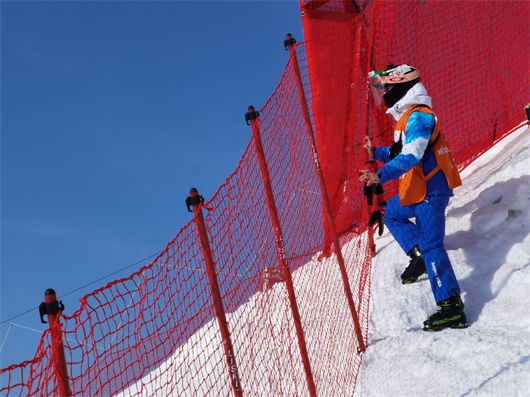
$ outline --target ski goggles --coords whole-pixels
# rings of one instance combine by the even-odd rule
[[[368,75],[376,107],[380,105],[383,99],[384,94],[391,89],[394,85],[409,82],[419,78],[420,76],[419,72],[415,69],[407,65],[401,65],[391,69],[382,71],[371,71]]]

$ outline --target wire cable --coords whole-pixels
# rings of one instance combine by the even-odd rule
[[[105,279],[123,271],[137,265],[154,257],[155,256],[159,255],[162,251],[151,255],[132,264],[115,271],[100,278],[77,288],[59,296],[59,298],[62,298],[72,294],[89,286],[99,282]],[[1,321],[0,325],[4,324],[24,315],[36,310],[40,306],[36,306],[25,311],[8,319]]]

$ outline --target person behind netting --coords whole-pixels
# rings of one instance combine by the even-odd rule
[[[445,229],[445,211],[454,188],[461,185],[460,176],[444,137],[440,131],[439,121],[431,108],[431,99],[420,79],[419,71],[407,64],[389,65],[385,71],[374,71],[369,74],[372,90],[377,105],[383,100],[388,108],[387,113],[393,116],[397,122],[394,133],[393,147],[374,147],[369,137],[365,137],[363,143],[370,156],[384,164],[377,173],[360,169],[360,180],[371,186],[399,179],[399,192],[386,203],[385,222],[390,232],[410,259],[410,263],[401,276],[403,284],[415,283],[421,275],[427,272],[436,303],[440,308],[424,322],[424,331],[436,331],[446,328],[467,328],[467,323],[460,288],[444,245]]]

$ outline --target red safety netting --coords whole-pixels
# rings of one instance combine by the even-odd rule
[[[332,200],[339,231],[346,230],[358,221],[359,199],[356,194],[358,187],[354,183],[359,166],[366,155],[360,145],[363,134],[373,136],[375,145],[390,145],[393,138],[391,121],[384,109],[374,109],[373,103],[367,99],[366,75],[371,70],[384,70],[387,64],[408,63],[420,71],[423,83],[433,100],[433,109],[441,120],[443,133],[447,136],[456,161],[463,167],[524,119],[524,107],[529,99],[529,74],[530,56],[528,51],[530,6],[528,2],[514,1],[374,1],[310,1],[302,7],[304,27],[312,84],[313,110],[317,137],[329,194]]]
[[[357,175],[367,157],[360,143],[365,133],[373,136],[376,144],[390,143],[392,124],[383,109],[374,108],[365,77],[371,68],[384,68],[387,63],[408,63],[419,69],[459,165],[463,167],[524,119],[524,106],[529,97],[529,2],[482,1],[335,1],[301,2],[306,42],[295,46],[279,84],[248,130],[259,131],[265,158],[260,160],[254,136],[236,169],[203,210],[209,250],[204,247],[194,220],[184,227],[153,262],[125,279],[117,280],[83,297],[80,307],[72,316],[59,315],[53,329],[45,332],[32,360],[0,370],[1,396],[59,396],[58,335],[62,335],[69,388],[73,395],[94,396],[247,395],[353,395],[362,358],[363,342],[367,341],[371,262],[371,233],[366,233],[365,201]],[[346,273],[341,271],[341,261],[334,252],[333,228],[324,207],[328,196],[339,236]],[[310,140],[314,132],[327,191],[322,191]],[[221,299],[217,301],[204,257],[211,252]],[[226,314],[226,324],[219,321],[219,306]],[[222,329],[228,329],[230,341],[222,338]],[[354,307],[349,304],[348,293],[353,297]]]

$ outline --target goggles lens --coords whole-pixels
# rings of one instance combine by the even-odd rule
[[[401,65],[394,68],[382,71],[371,71],[368,75],[371,85],[372,92],[376,106],[380,105],[383,99],[383,94],[396,84],[405,83],[420,78],[419,72],[415,69],[407,65]]]
[[[383,96],[385,92],[385,81],[384,77],[387,75],[387,71],[371,71],[368,76],[370,81],[370,84],[373,96],[376,106],[380,105],[383,99]]]

